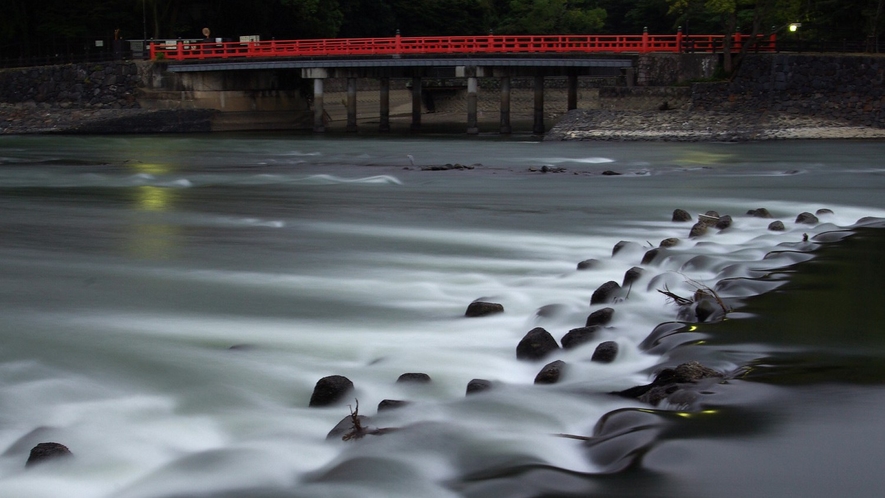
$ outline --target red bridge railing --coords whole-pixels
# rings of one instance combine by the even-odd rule
[[[151,59],[163,59],[175,61],[193,61],[209,59],[296,57],[314,57],[398,55],[493,54],[536,54],[671,53],[694,52],[706,53],[721,52],[724,47],[725,35],[684,35],[680,33],[668,35],[652,35],[645,33],[637,35],[534,35],[505,36],[494,35],[472,36],[427,37],[350,38],[227,42],[186,41],[180,40],[152,44],[150,48]],[[757,37],[753,50],[761,52],[774,52],[776,39],[774,34],[764,37]],[[743,45],[753,41],[749,35],[733,34],[732,51],[740,51]]]

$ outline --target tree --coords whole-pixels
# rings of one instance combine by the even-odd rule
[[[587,0],[511,0],[508,13],[504,17],[495,32],[511,34],[559,34],[582,33],[597,33],[601,31],[606,18],[606,10],[595,6],[595,2]]]

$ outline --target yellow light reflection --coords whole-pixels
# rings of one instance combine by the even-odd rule
[[[170,169],[167,165],[154,163],[142,163],[139,162],[135,163],[129,163],[140,172],[151,174],[162,174],[166,173],[170,171]]]
[[[162,211],[167,209],[171,200],[171,194],[169,189],[165,188],[150,186],[143,186],[137,188],[137,199],[138,207],[144,210],[151,211]]]

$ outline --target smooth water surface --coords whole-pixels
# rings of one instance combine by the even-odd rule
[[[878,414],[885,406],[881,324],[882,229],[841,231],[865,217],[885,217],[885,144],[874,142],[793,142],[746,144],[575,143],[411,138],[284,137],[280,134],[159,137],[0,137],[0,497],[384,496],[707,496],[876,494],[885,481],[876,466],[885,454]],[[695,405],[656,407],[607,393],[649,383],[657,368],[696,360],[730,376]],[[530,329],[541,325],[558,339],[604,305],[615,307],[615,320],[594,341],[539,362],[516,361],[515,346]],[[679,309],[659,289],[690,296],[700,285],[717,288],[735,309],[723,323],[688,324],[650,349],[645,341],[658,324],[680,320]],[[307,407],[318,378],[344,374],[356,384],[352,400],[327,409]],[[327,433],[357,405],[373,426],[399,429],[357,441],[326,440]],[[734,217],[733,227],[688,240],[690,224],[671,222],[675,207],[696,215],[711,209]],[[635,266],[644,267],[643,277],[616,304],[588,305],[595,289]],[[30,448],[44,440],[64,443],[76,457],[24,469]],[[562,434],[589,438],[602,419],[633,428],[601,449]],[[560,384],[533,385],[540,367],[556,358],[569,364]],[[505,314],[464,319],[466,305],[478,299],[502,303]],[[610,365],[589,361],[602,341],[617,341],[619,354]],[[645,252],[671,236],[683,241],[650,264],[639,265]],[[782,233],[766,229],[771,221],[744,214],[763,206],[787,226]],[[492,391],[465,397],[466,383],[477,378],[493,381]],[[830,209],[815,226],[793,223],[799,212]],[[395,383],[406,372],[428,373],[430,385]],[[376,414],[384,399],[410,400],[409,406]],[[424,171],[423,167],[450,163],[474,165],[470,170]],[[593,270],[577,271],[578,261],[599,259]],[[543,165],[566,169],[560,173],[533,172]],[[614,257],[611,250],[620,240],[632,243]]]

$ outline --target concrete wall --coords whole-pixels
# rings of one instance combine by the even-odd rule
[[[875,56],[855,55],[749,54],[734,79],[727,83],[694,84],[692,91],[692,108],[700,110],[739,112],[781,112],[841,119],[857,124],[880,127],[885,126],[885,117],[882,112],[885,102],[885,60]]]
[[[685,83],[694,80],[708,79],[712,77],[719,62],[719,56],[715,54],[648,54],[635,57],[635,84],[639,86],[665,86]]]

